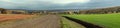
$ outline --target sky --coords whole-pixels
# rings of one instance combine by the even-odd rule
[[[114,6],[120,6],[120,0],[0,0],[0,8],[13,9],[30,9],[34,10],[35,9],[39,10],[50,9],[86,9],[99,8],[109,7]]]

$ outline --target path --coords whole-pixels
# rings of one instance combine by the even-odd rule
[[[6,24],[6,22],[2,24],[0,24],[0,28],[61,28],[60,25],[60,17],[55,15],[44,15],[46,16],[42,16],[37,18],[30,19],[26,19],[14,21],[8,21]]]

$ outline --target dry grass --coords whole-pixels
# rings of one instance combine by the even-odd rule
[[[17,19],[23,19],[35,16],[33,15],[29,15],[17,14],[0,14],[0,21],[10,20]]]

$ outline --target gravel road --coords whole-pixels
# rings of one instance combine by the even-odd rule
[[[56,15],[43,15],[45,16],[41,16],[36,18],[26,19],[16,20],[8,21],[0,23],[0,28],[61,28],[60,21],[60,17]]]

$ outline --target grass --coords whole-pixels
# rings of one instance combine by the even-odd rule
[[[17,14],[0,14],[0,21],[8,20],[19,19],[28,18],[36,16],[34,15],[29,15]]]
[[[14,26],[22,24],[27,22],[28,21],[32,22],[31,21],[35,19],[33,18],[37,18],[41,16],[34,16],[32,17],[19,19],[13,19],[4,21],[0,21],[0,28],[11,28],[9,27]]]
[[[77,24],[77,23],[64,18],[62,18],[62,22],[63,28],[85,28],[85,27],[79,24]]]
[[[120,14],[85,14],[87,15],[83,14],[81,15],[64,15],[67,16],[72,17],[77,19],[85,21],[91,23],[102,26],[106,28],[120,28]]]

